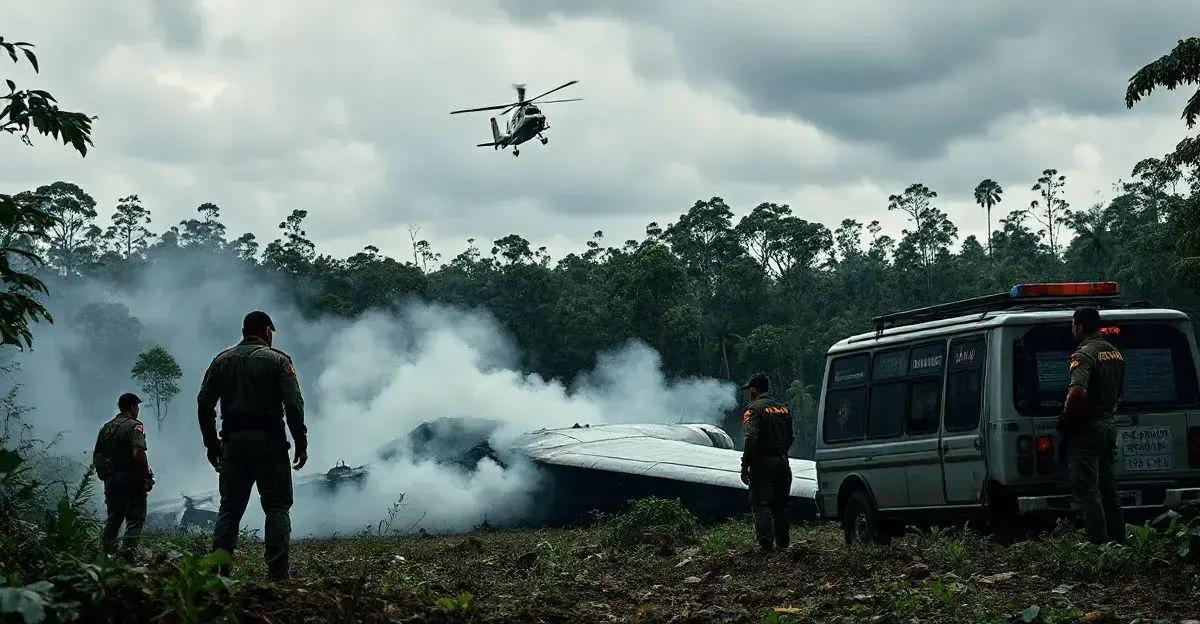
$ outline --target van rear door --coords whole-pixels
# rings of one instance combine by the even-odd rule
[[[1119,481],[1144,483],[1150,485],[1200,473],[1200,448],[1188,448],[1200,444],[1200,420],[1197,416],[1197,407],[1200,402],[1191,336],[1187,323],[1163,320],[1105,320],[1101,335],[1122,352],[1126,362],[1123,396],[1117,410],[1118,439],[1115,471]],[[1068,324],[1032,326],[1021,339],[1022,357],[1018,358],[1014,379],[1014,402],[1019,412],[1030,416],[1055,416],[1061,411],[1068,377],[1068,356],[1076,349]]]

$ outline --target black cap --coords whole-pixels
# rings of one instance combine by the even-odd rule
[[[769,379],[766,373],[756,373],[740,388],[747,389],[753,388],[761,392],[765,392],[769,391]]]
[[[253,334],[260,334],[263,330],[268,329],[275,332],[275,327],[269,315],[265,312],[256,310],[248,314],[244,317],[242,329],[244,333]]]
[[[124,393],[119,398],[117,402],[118,408],[122,410],[125,410],[133,406],[141,403],[143,401],[136,394],[130,393]]]

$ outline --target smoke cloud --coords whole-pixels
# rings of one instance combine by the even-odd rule
[[[20,401],[36,409],[30,417],[39,436],[63,435],[55,451],[82,465],[88,464],[97,429],[116,412],[115,398],[125,391],[141,392],[128,373],[138,353],[158,343],[175,355],[184,371],[181,389],[159,431],[150,405],[143,404],[151,462],[158,480],[150,502],[216,489],[216,475],[206,461],[195,416],[195,397],[204,371],[215,354],[240,340],[240,318],[253,308],[269,311],[277,327],[276,346],[292,355],[305,397],[310,441],[308,466],[296,475],[298,483],[343,461],[350,465],[372,464],[363,487],[344,487],[327,494],[299,487],[292,513],[294,536],[355,533],[378,524],[403,494],[399,512],[391,518],[393,530],[423,528],[432,532],[464,531],[485,521],[510,525],[534,516],[531,499],[542,478],[536,466],[518,457],[503,456],[505,466],[486,458],[471,472],[402,453],[385,462],[375,456],[379,449],[424,422],[442,418],[486,418],[501,423],[490,438],[497,450],[525,431],[584,423],[655,422],[718,422],[735,401],[734,386],[711,379],[669,380],[663,374],[658,354],[638,341],[597,357],[596,367],[569,383],[522,372],[518,350],[489,313],[414,301],[355,319],[303,317],[285,294],[231,259],[184,251],[143,268],[125,287],[95,280],[52,283],[48,305],[57,322],[35,327],[35,351],[12,356],[22,368],[4,381],[22,384]],[[261,511],[253,498],[243,525],[261,528]]]

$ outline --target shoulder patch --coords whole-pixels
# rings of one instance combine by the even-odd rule
[[[749,424],[752,417],[752,410],[748,409],[744,411],[742,418],[744,427]]]
[[[139,421],[134,425],[134,429],[139,432],[144,433],[144,424]]]

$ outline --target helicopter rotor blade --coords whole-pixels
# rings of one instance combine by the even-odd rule
[[[537,102],[539,103],[537,104],[558,103],[580,101],[584,98],[572,98],[570,99],[549,100]]]
[[[567,87],[572,85],[578,83],[578,80],[572,80],[556,88],[546,92],[531,99],[525,103],[530,103],[534,102],[540,98]]]
[[[484,107],[451,111],[450,114],[455,114],[471,112],[479,112],[483,111],[505,109],[516,105],[520,103],[511,103],[513,104],[508,104]]]

